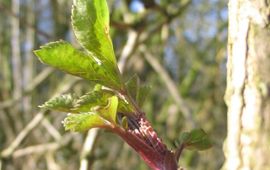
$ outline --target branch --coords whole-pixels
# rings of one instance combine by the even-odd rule
[[[17,136],[14,141],[10,144],[8,148],[1,152],[0,157],[4,158],[8,158],[12,155],[14,151],[21,143],[24,138],[35,128],[44,117],[46,113],[50,112],[48,111],[40,111],[31,121]]]
[[[119,22],[111,20],[110,25],[115,28],[118,29],[123,30],[127,30],[132,28],[134,26],[132,24],[128,24],[123,22]]]
[[[177,161],[178,162],[183,150],[184,150],[185,145],[183,144],[182,143],[178,149],[177,149],[175,153],[175,157]]]
[[[22,94],[23,81],[22,76],[23,78],[22,71],[22,61],[21,50],[20,45],[21,47],[20,38],[20,25],[19,21],[15,18],[11,17],[10,22],[11,28],[11,33],[10,37],[11,43],[11,70],[12,76],[11,74],[13,84],[12,93],[13,98],[18,98],[23,95]],[[20,10],[20,4],[19,0],[12,0],[11,3],[11,9],[13,13],[18,14],[19,14]],[[12,110],[10,113],[12,116],[17,117],[20,110],[23,105],[20,103],[16,105],[15,105],[10,109]],[[19,121],[14,125],[16,129],[21,129],[22,126],[23,128],[22,122]]]
[[[22,96],[15,97],[13,98],[0,103],[0,109],[4,109],[10,107],[15,104],[22,100],[25,95],[27,95],[31,94],[32,91],[39,85],[51,74],[52,74],[55,69],[51,68],[52,67],[48,67],[45,69],[40,73],[31,81],[23,92]]]
[[[81,170],[86,170],[90,168],[89,165],[88,159],[89,159],[90,154],[93,150],[93,145],[94,147],[95,140],[97,136],[99,128],[98,130],[98,128],[94,128],[94,129],[89,130],[87,136],[85,140],[81,154],[80,169]]]
[[[141,37],[140,36],[139,44],[144,44],[149,38],[150,37],[157,32],[163,27],[163,25],[167,24],[173,21],[173,19],[174,19],[182,14],[183,14],[183,13],[191,3],[193,1],[191,0],[186,0],[178,10],[176,13],[172,14],[168,14],[165,20],[164,20],[160,23],[154,28],[148,32],[143,33]]]
[[[66,136],[62,138],[57,142],[55,142],[43,144],[32,146],[27,147],[22,149],[15,150],[12,156],[14,158],[18,158],[26,155],[39,154],[43,154],[50,151],[54,151],[66,145],[71,140],[71,136],[70,135],[66,135]]]
[[[122,72],[123,74],[125,66],[125,65],[127,61],[128,58],[132,55],[135,50],[136,44],[138,40],[139,34],[139,33],[133,30],[130,30],[128,33],[128,38],[127,38],[128,40],[125,45],[122,51],[122,53],[118,62],[118,66],[121,73]]]
[[[12,156],[13,158],[17,158],[28,155],[37,154],[41,154],[45,152],[52,151],[58,150],[57,149],[61,146],[60,144],[56,142],[51,142],[53,143],[42,144],[34,146],[30,146],[25,148],[14,151],[14,152]]]
[[[22,22],[21,23],[21,24],[26,26],[32,29],[38,34],[42,36],[47,39],[51,39],[52,37],[47,33],[37,29],[36,28],[35,26],[28,23],[24,21]],[[21,18],[12,11],[9,10],[9,7],[8,7],[3,3],[0,2],[0,12],[6,13],[8,15],[18,19],[18,20],[22,20],[22,18]]]
[[[8,148],[7,148],[0,153],[0,158],[9,158],[13,154],[15,150],[21,143],[25,138],[34,128],[38,126],[45,116],[49,111],[40,111],[27,125],[17,136]],[[66,83],[64,80],[58,87],[56,91],[52,96],[54,96],[57,94],[62,93],[70,89],[79,79],[77,78],[72,78],[74,79],[69,79],[69,83]],[[63,82],[64,86],[62,86],[62,84]]]
[[[46,153],[45,157],[46,159],[47,169],[54,170],[60,170],[62,169],[60,165],[55,161],[54,154],[53,152],[50,152]]]
[[[159,75],[164,82],[167,88],[174,100],[178,107],[178,108],[183,114],[186,120],[188,120],[192,125],[192,127],[195,127],[195,123],[192,118],[192,115],[190,109],[187,104],[186,102],[185,104],[183,97],[179,94],[178,89],[176,85],[169,75],[156,58],[154,57],[147,51],[145,46],[141,46],[140,49],[140,50],[144,55],[145,58],[148,62]]]
[[[57,141],[61,140],[62,136],[61,135],[55,128],[48,120],[49,119],[43,119],[41,123],[42,123],[42,124],[46,129],[51,136]]]

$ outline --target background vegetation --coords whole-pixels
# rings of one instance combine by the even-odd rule
[[[212,138],[214,145],[212,149],[202,152],[184,151],[179,164],[186,169],[219,169],[225,160],[222,149],[226,131],[226,109],[223,99],[226,83],[226,51],[227,29],[227,2],[214,0],[205,1],[199,0],[159,0],[155,1],[121,0],[109,0],[111,15],[111,34],[121,70],[127,78],[136,72],[144,83],[152,86],[150,94],[143,108],[158,133],[169,146],[173,147],[173,141],[179,136],[180,132],[190,130],[195,127],[202,127]],[[68,170],[79,169],[80,165],[80,159],[83,155],[83,144],[87,133],[84,134],[65,132],[61,123],[66,114],[40,110],[37,106],[43,103],[53,96],[68,92],[81,94],[93,88],[91,83],[66,75],[49,67],[42,65],[33,54],[32,50],[47,42],[64,39],[77,45],[70,24],[70,13],[72,1],[58,0],[0,0],[0,7],[0,147],[1,159],[0,168],[9,170],[16,169],[43,169],[56,170],[64,169]],[[92,169],[122,170],[127,169],[148,169],[133,151],[116,136],[105,131],[99,131],[89,157]]]

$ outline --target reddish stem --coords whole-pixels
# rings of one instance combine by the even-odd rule
[[[165,145],[164,151],[161,151],[156,149],[150,145],[149,144],[149,143],[130,131],[128,130],[122,129],[124,128],[114,127],[113,132],[117,134],[135,150],[146,163],[151,169],[156,170],[177,170],[177,162],[175,156],[173,152],[167,149]],[[159,138],[154,138],[151,140],[156,140]],[[157,142],[161,142],[159,141],[154,141]]]

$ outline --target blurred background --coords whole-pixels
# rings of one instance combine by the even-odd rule
[[[135,73],[141,78],[141,83],[151,85],[152,88],[143,108],[153,126],[163,140],[170,148],[174,147],[174,142],[179,136],[181,132],[201,127],[208,133],[213,142],[213,147],[207,151],[199,152],[185,150],[178,163],[187,170],[215,170],[220,169],[224,162],[223,145],[226,134],[226,109],[223,98],[226,85],[226,54],[227,32],[227,1],[210,0],[206,1],[200,0],[108,0],[111,16],[111,34],[116,54],[122,73],[127,79]],[[65,93],[75,93],[79,95],[91,90],[94,84],[65,74],[40,63],[33,54],[33,50],[48,42],[63,39],[72,43],[76,48],[81,48],[74,37],[70,20],[72,0],[0,0],[0,155],[0,170],[32,170],[74,170],[80,168],[80,159],[83,155],[83,146],[87,133],[77,133],[65,132],[61,122],[66,117],[64,113],[40,110],[38,106],[54,96]],[[148,168],[132,149],[121,141],[119,137],[106,131],[100,130],[95,138],[93,148],[88,156],[91,169],[96,170],[147,170]]]

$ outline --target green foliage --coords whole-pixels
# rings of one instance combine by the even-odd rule
[[[72,23],[75,34],[78,40],[82,45],[86,49],[91,53],[98,57],[102,61],[110,61],[116,68],[116,60],[114,54],[113,45],[109,33],[109,12],[106,0],[74,0],[73,4],[72,17]]]
[[[87,112],[91,110],[92,111],[96,110],[100,107],[102,107],[106,106],[108,102],[108,98],[112,96],[113,95],[111,92],[103,90],[95,90],[93,91],[88,93],[80,97],[77,101],[75,106],[73,110],[79,111],[82,112]]]
[[[213,146],[207,134],[201,129],[195,129],[190,132],[185,132],[181,134],[179,139],[179,143],[184,146],[184,148],[191,150],[203,150],[208,149]]]
[[[115,124],[116,122],[117,111],[118,105],[118,98],[115,96],[113,96],[108,99],[108,104],[107,106],[102,108],[98,110],[100,116],[109,121]]]
[[[95,88],[95,90],[78,98],[70,95],[61,96],[50,100],[40,107],[71,113],[79,113],[79,115],[69,115],[66,120],[70,126],[65,125],[66,129],[80,130],[84,130],[88,121],[92,125],[88,127],[90,128],[100,124],[93,124],[88,119],[92,117],[94,119],[100,120],[96,122],[102,122],[103,119],[116,125],[117,112],[125,114],[130,114],[134,113],[134,106],[123,96],[118,96],[123,88],[119,71],[117,66],[112,44],[109,33],[109,13],[106,1],[104,0],[74,0],[74,3],[72,13],[72,23],[76,37],[79,42],[85,49],[85,51],[80,51],[74,48],[68,43],[63,41],[59,41],[47,44],[40,49],[35,51],[35,53],[43,63],[50,65],[69,74],[75,75],[113,89],[117,91],[102,90],[101,86]],[[133,78],[135,79],[127,83],[127,88],[132,97],[136,100],[141,98],[138,93],[140,89],[138,76]],[[123,118],[123,124],[127,125],[127,121]],[[78,127],[80,121],[83,125]],[[86,119],[86,121],[82,121],[82,117]]]
[[[70,112],[74,107],[76,104],[76,99],[70,94],[66,94],[68,95],[62,95],[58,97],[53,98],[50,100],[44,103],[44,104],[38,107],[42,108],[50,109],[62,112]]]
[[[92,128],[97,127],[101,127],[107,125],[107,121],[105,120],[96,113],[92,112],[88,112],[86,113],[74,114],[70,114],[64,119],[63,124],[65,128],[65,130],[78,131],[85,131]]]
[[[83,52],[79,51],[72,47],[69,43],[62,41],[56,41],[58,42],[48,43],[47,45],[40,47],[42,48],[34,52],[39,58],[42,62],[52,66],[67,73],[84,78],[114,89],[121,89],[121,83],[119,75],[117,71],[114,66],[110,62],[106,61],[101,61],[90,53]]]
[[[35,51],[35,53],[43,63],[50,65],[69,74],[81,77],[99,84],[94,90],[80,97],[76,97],[71,95],[64,95],[51,99],[40,107],[54,110],[77,114],[70,114],[64,119],[63,123],[66,130],[79,131],[84,131],[95,127],[112,128],[119,126],[128,129],[128,119],[131,114],[140,113],[140,108],[143,104],[150,90],[150,86],[141,86],[137,74],[124,84],[118,69],[111,39],[109,33],[109,13],[106,0],[74,0],[72,12],[72,23],[75,34],[79,43],[84,47],[84,51],[79,51],[67,42],[61,41],[53,42],[41,47],[41,49]],[[208,137],[204,131],[199,128],[188,133],[183,133],[180,137],[180,145],[187,149],[203,150],[211,147],[211,143]],[[137,122],[139,127],[141,125]]]
[[[121,99],[118,100],[118,97],[113,95],[113,93],[107,90],[96,88],[92,91],[80,97],[76,97],[73,95],[68,94],[53,98],[46,102],[39,107],[54,110],[62,112],[73,113],[77,113],[76,116],[71,115],[70,114],[66,120],[65,127],[73,127],[65,129],[71,129],[75,131],[87,130],[86,128],[98,127],[104,124],[104,121],[110,122],[115,125],[116,125],[117,112],[121,111],[124,114],[123,110],[119,110],[118,101],[122,101],[121,102],[122,107],[128,108],[128,104],[123,105],[124,101]],[[98,120],[97,123],[93,123],[89,120],[91,117],[95,120]],[[90,122],[90,127],[86,126],[87,122]],[[83,117],[87,119],[86,122],[82,121]],[[77,125],[81,121],[83,125],[81,126]],[[74,121],[71,120],[74,119]]]
[[[82,112],[78,114],[69,114],[65,119],[63,122],[64,126],[66,130],[79,131],[83,131],[91,129],[89,128],[100,127],[113,126],[117,125],[116,121],[118,102],[118,98],[115,96],[111,96],[113,97],[108,98],[108,103],[105,107],[101,107],[101,105],[96,111],[92,112]]]
[[[135,111],[134,107],[126,100],[121,98],[119,99],[118,108],[118,112],[128,114],[135,112]]]

